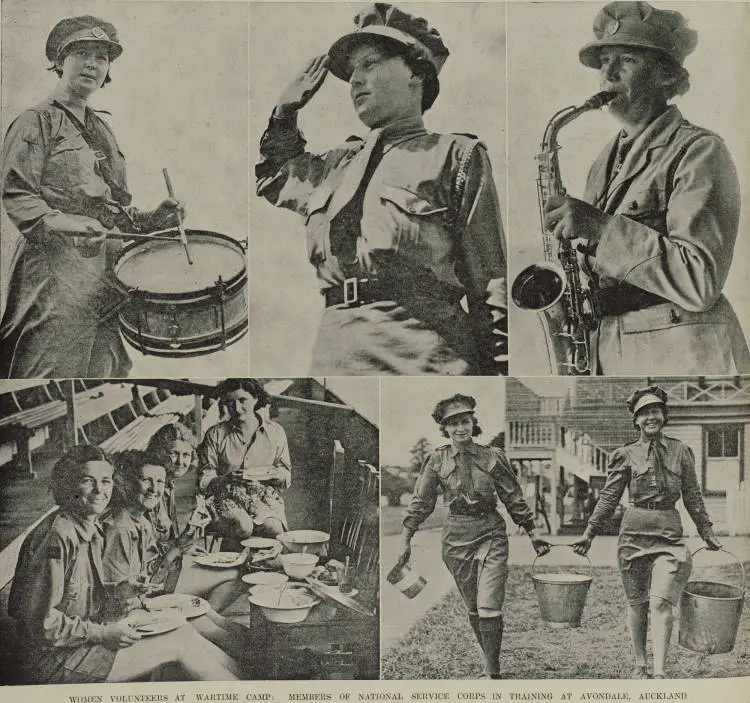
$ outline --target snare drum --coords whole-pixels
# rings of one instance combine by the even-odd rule
[[[193,265],[189,264],[180,239],[141,241],[125,246],[114,267],[115,277],[128,292],[129,300],[119,313],[120,328],[125,339],[142,353],[170,357],[196,356],[218,351],[237,341],[246,333],[248,324],[246,256],[243,246],[235,240],[219,233],[197,230],[186,230]]]

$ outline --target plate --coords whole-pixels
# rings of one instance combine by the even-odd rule
[[[242,546],[252,549],[263,549],[281,547],[281,543],[276,539],[260,537],[250,537],[241,542]]]
[[[286,582],[290,579],[286,574],[270,571],[261,571],[257,572],[249,573],[242,576],[242,581],[251,585],[272,585]]]
[[[193,557],[194,563],[204,566],[218,568],[233,568],[242,564],[245,560],[245,555],[237,552],[216,552],[200,555]]]
[[[186,623],[185,617],[180,613],[171,609],[167,611],[159,611],[153,612],[141,611],[133,614],[125,619],[137,632],[143,636],[148,636],[160,634],[179,628]]]
[[[205,599],[188,594],[173,593],[147,599],[146,604],[147,610],[151,611],[174,610],[180,612],[185,618],[190,619],[203,615],[210,610],[210,604]]]

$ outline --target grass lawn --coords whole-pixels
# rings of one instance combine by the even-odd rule
[[[541,621],[535,592],[530,577],[530,567],[511,567],[506,591],[505,622],[502,663],[504,677],[511,679],[605,679],[629,678],[633,667],[629,636],[626,623],[626,603],[617,569],[613,567],[594,568],[594,582],[589,591],[581,627],[572,629],[552,629]],[[381,676],[386,679],[475,679],[483,673],[483,656],[467,621],[465,607],[455,588],[413,627],[401,641],[383,655]],[[750,675],[750,614],[745,606],[734,650],[726,654],[708,656],[689,651],[678,644],[679,622],[676,618],[667,672],[673,678],[735,677]],[[736,583],[736,578],[727,577],[726,582]]]

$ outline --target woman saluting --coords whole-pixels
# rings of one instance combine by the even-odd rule
[[[131,364],[118,330],[115,312],[123,296],[107,275],[121,244],[106,239],[108,231],[150,232],[177,224],[176,214],[184,209],[175,199],[166,199],[153,211],[140,211],[132,206],[126,180],[125,162],[110,127],[88,105],[89,97],[110,80],[110,65],[123,51],[114,25],[89,15],[60,20],[51,31],[46,44],[46,55],[59,79],[51,95],[40,104],[22,113],[10,126],[3,147],[0,180],[4,209],[22,236],[13,255],[6,308],[0,326],[0,377],[125,377]]]
[[[694,455],[689,446],[662,433],[668,418],[667,393],[656,385],[634,391],[627,401],[628,409],[633,415],[639,439],[616,450],[612,456],[607,480],[582,539],[573,544],[574,550],[581,555],[587,554],[596,533],[612,514],[627,486],[629,493],[629,505],[623,516],[618,543],[618,563],[628,604],[628,618],[635,658],[634,678],[649,678],[646,659],[646,648],[649,608],[652,616],[653,678],[665,678],[665,668],[673,622],[673,609],[691,572],[691,554],[683,539],[681,520],[675,504],[681,498],[709,550],[720,550],[721,545],[714,534],[696,479]]]

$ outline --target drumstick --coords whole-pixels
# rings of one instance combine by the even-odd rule
[[[189,264],[193,266],[193,261],[189,249],[185,230],[181,215],[180,215],[179,211],[176,211],[178,225],[178,229],[181,241],[185,251]],[[163,174],[168,192],[169,197],[174,199],[174,193],[171,181],[166,168],[163,168]]]
[[[109,239],[116,239],[129,240],[133,239],[140,240],[159,240],[176,242],[176,237],[160,236],[159,235],[172,230],[167,229],[151,234],[141,234],[121,232],[108,232],[105,236]]]

